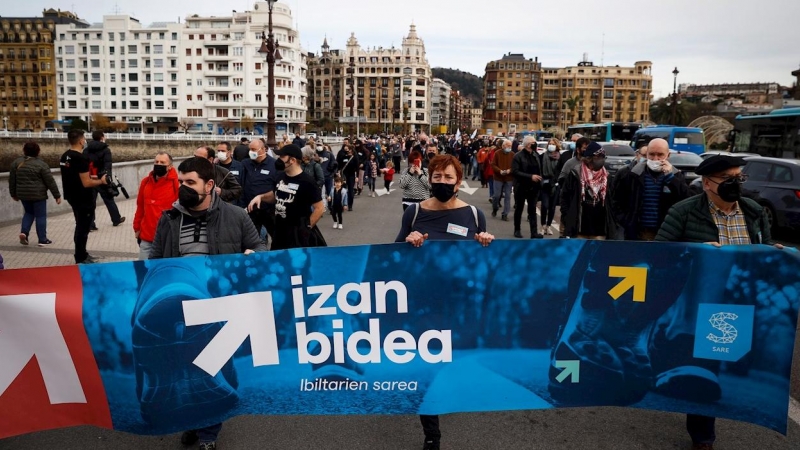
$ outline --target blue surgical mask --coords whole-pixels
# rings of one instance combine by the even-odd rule
[[[568,146],[569,150],[574,151],[576,149],[576,145],[575,142],[570,142]]]

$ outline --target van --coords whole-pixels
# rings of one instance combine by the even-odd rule
[[[643,143],[647,144],[652,140],[656,138],[661,138],[667,141],[671,150],[696,153],[697,155],[704,153],[706,148],[704,134],[702,128],[684,127],[680,127],[668,125],[657,125],[639,129],[635,132],[631,141],[630,146],[635,149]]]

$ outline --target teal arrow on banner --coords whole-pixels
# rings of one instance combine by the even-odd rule
[[[560,360],[555,362],[555,367],[564,369],[555,379],[561,384],[567,377],[571,377],[570,380],[571,383],[579,383],[580,375],[580,360],[570,360],[562,361]]]

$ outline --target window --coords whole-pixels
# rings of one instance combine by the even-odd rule
[[[101,109],[101,101],[92,101],[91,106],[92,109]]]
[[[768,182],[770,170],[772,166],[767,163],[751,162],[746,165],[743,171],[749,176],[749,181],[754,182]]]
[[[261,102],[262,100],[262,94],[255,94],[255,101],[257,102]]]
[[[100,66],[100,61],[98,60],[91,60],[91,67],[94,68],[99,68]]]
[[[71,68],[75,68],[75,60],[69,59],[67,60],[66,61],[66,68],[70,69]]]
[[[74,54],[75,52],[75,46],[73,45],[68,45],[64,47],[65,50],[65,54]]]
[[[164,94],[164,88],[162,87],[155,87],[154,90],[154,95],[159,96],[163,96]]]
[[[92,73],[91,75],[91,79],[93,82],[97,82],[101,81],[101,78],[99,73]]]
[[[110,74],[110,82],[116,82],[116,74]]]
[[[243,69],[243,63],[233,63],[234,71],[242,71]]]
[[[91,90],[91,94],[94,96],[101,95],[101,88],[99,87],[92,87]],[[113,92],[113,87],[112,90]]]
[[[128,54],[137,54],[138,50],[138,46],[136,45],[129,45],[127,46],[128,50]]]
[[[258,62],[256,63],[255,64],[255,70],[262,70],[262,63]]]
[[[157,73],[153,74],[153,81],[158,82],[163,82],[164,80],[164,74],[162,73]]]
[[[163,68],[163,59],[154,59],[153,62],[153,67],[156,68]]]
[[[234,47],[233,50],[233,55],[236,56],[243,56],[243,47]]]
[[[156,54],[163,54],[163,45],[154,45],[153,48],[153,53]]]
[[[188,48],[186,50],[186,56],[191,56],[191,50],[192,49]]]

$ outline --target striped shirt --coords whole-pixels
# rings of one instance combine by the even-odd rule
[[[641,226],[647,229],[658,229],[660,225],[659,220],[659,208],[661,193],[667,177],[662,173],[655,177],[650,173],[646,173],[644,177],[644,185],[642,207],[642,212],[640,220]]]
[[[713,202],[709,202],[709,207],[710,211],[718,230],[719,242],[722,245],[736,245],[751,244],[744,215],[739,207],[738,202],[735,205],[733,212],[726,214],[716,206]]]
[[[207,222],[205,216],[199,217],[194,217],[186,214],[182,214],[180,233],[180,252],[181,256],[208,255],[209,251],[207,229]]]

